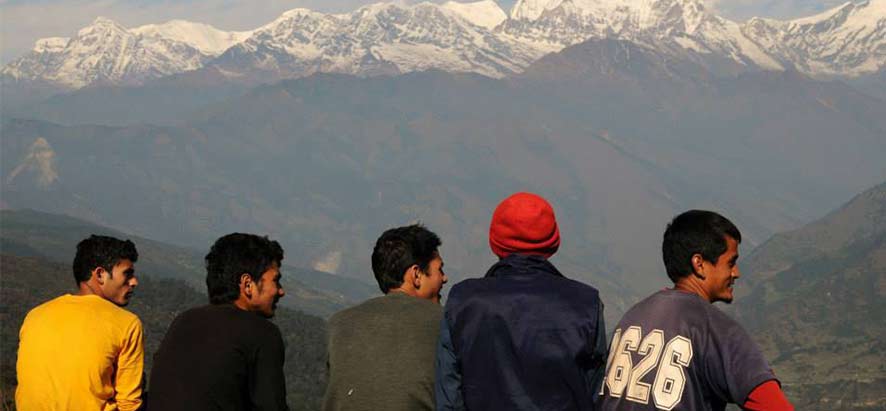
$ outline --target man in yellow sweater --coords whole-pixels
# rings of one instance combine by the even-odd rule
[[[121,307],[127,305],[137,284],[134,267],[138,254],[132,241],[93,235],[78,244],[73,266],[74,276],[80,290],[75,294],[66,294],[36,307],[27,314],[21,329],[17,365],[16,405],[19,410],[28,411],[52,410],[103,411],[125,411],[136,410],[142,405],[143,367],[143,338],[142,325],[137,316]]]

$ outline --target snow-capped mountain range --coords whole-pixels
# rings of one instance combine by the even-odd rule
[[[3,68],[2,74],[18,79],[41,81],[69,88],[77,88],[96,83],[110,83],[137,84],[145,80],[201,68],[214,57],[235,44],[249,37],[250,32],[225,32],[204,24],[181,21],[171,21],[161,25],[149,25],[128,29],[107,18],[99,17],[90,25],[80,30],[71,38],[54,37],[38,40],[30,54],[14,61]]]
[[[473,72],[497,78],[517,73],[542,56],[592,38],[612,38],[634,42],[715,68],[730,67],[730,71],[794,69],[813,76],[856,76],[876,72],[886,66],[886,0],[870,0],[860,3],[848,3],[818,15],[789,21],[754,18],[742,24],[717,16],[699,0],[519,0],[508,15],[492,0],[469,3],[372,4],[344,14],[326,14],[304,9],[292,9],[264,26],[245,32],[226,32],[204,24],[179,20],[127,29],[101,16],[71,38],[52,37],[38,40],[31,52],[2,68],[3,77],[24,81],[37,81],[74,89],[95,83],[131,84],[178,73],[211,67],[229,78],[264,80],[304,76],[316,72],[336,72],[365,75],[435,69],[456,72]]]

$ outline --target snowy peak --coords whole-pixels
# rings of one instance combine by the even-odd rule
[[[875,72],[886,65],[886,53],[881,52],[886,46],[886,0],[871,0],[861,3],[853,3],[849,2],[814,16],[784,21],[759,18],[750,19],[742,28],[742,32],[769,53],[787,65],[803,72],[817,76],[854,76]]]
[[[886,14],[886,0],[869,0],[859,4],[849,2],[818,15],[788,21],[787,23],[794,27],[798,27],[821,32],[840,29],[855,31],[862,30],[876,30],[878,25],[882,25]]]
[[[76,47],[80,47],[84,49],[101,50],[121,46],[125,48],[132,42],[133,34],[129,32],[126,28],[112,20],[103,17],[99,17],[94,20],[92,24],[79,30],[77,34],[72,41]]]
[[[35,43],[35,47],[31,50],[36,53],[56,53],[62,51],[67,45],[71,38],[63,37],[51,37],[49,38],[38,39]]]
[[[499,7],[497,3],[491,0],[469,3],[463,3],[452,1],[448,1],[442,5],[443,8],[451,11],[461,16],[461,17],[475,25],[489,29],[493,29],[507,19],[505,12]]]
[[[622,19],[630,17],[639,22],[657,21],[662,18],[662,14],[682,13],[683,9],[701,12],[705,10],[703,3],[699,0],[518,0],[511,11],[510,18],[517,20],[537,20],[543,17],[545,13],[560,9],[587,17],[597,17],[605,19]]]
[[[828,21],[839,20],[845,19],[849,14],[856,10],[856,5],[851,2],[846,2],[841,5],[825,11],[816,15],[790,20],[785,23],[790,23],[802,25],[813,25]]]
[[[753,69],[782,69],[780,65],[740,32],[738,24],[717,16],[707,10],[701,0],[521,0],[515,5],[510,19],[497,29],[510,36],[543,47],[548,47],[553,51],[591,39],[613,39],[630,41],[648,47],[671,51],[681,58],[688,56],[705,65],[719,66],[724,64]]]
[[[187,44],[208,55],[218,55],[234,45],[243,41],[251,35],[253,31],[223,31],[209,25],[182,20],[172,20],[162,24],[151,24],[138,27],[131,30],[133,33],[147,37],[170,40]]]
[[[118,23],[108,18],[99,15],[89,26],[83,28],[78,31],[77,37],[85,37],[93,34],[112,33],[123,34],[127,32],[127,29]]]
[[[78,31],[72,39],[52,38],[39,40],[31,53],[10,63],[2,69],[2,74],[20,80],[41,81],[67,88],[77,88],[96,83],[139,83],[147,79],[197,69],[211,57],[186,44],[163,38],[147,37],[129,30],[110,19],[99,17],[91,24]]]
[[[266,31],[284,24],[289,24],[294,21],[317,20],[321,20],[329,18],[335,19],[333,16],[303,8],[295,8],[287,11],[271,22],[255,30],[254,32]]]
[[[562,0],[518,0],[511,9],[510,18],[516,20],[535,20],[539,18],[543,12],[554,9],[562,3]]]
[[[259,72],[264,79],[299,77],[316,72],[336,72],[360,75],[393,74],[431,69],[459,72],[472,72],[498,77],[518,72],[542,53],[513,41],[496,36],[490,29],[506,19],[504,13],[494,2],[488,0],[474,3],[448,3],[443,5],[426,2],[412,5],[381,3],[366,5],[348,14],[325,14],[303,9],[290,10],[274,21],[255,31],[249,39],[233,47],[210,64],[232,78],[247,78]]]

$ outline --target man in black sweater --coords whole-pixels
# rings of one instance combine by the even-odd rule
[[[283,251],[278,242],[250,234],[233,233],[218,239],[206,257],[207,282],[210,305],[191,309],[178,316],[171,325],[155,356],[149,387],[148,409],[160,411],[239,410],[287,410],[283,370],[284,344],[278,327],[267,319],[274,315],[277,301],[285,294],[280,282],[280,263],[283,258]]]

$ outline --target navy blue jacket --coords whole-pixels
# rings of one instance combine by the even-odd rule
[[[543,257],[512,254],[493,265],[483,279],[468,279],[453,287],[446,303],[437,357],[436,394],[437,410],[591,410],[600,387],[607,350],[602,313],[604,309],[595,288],[566,278]]]

